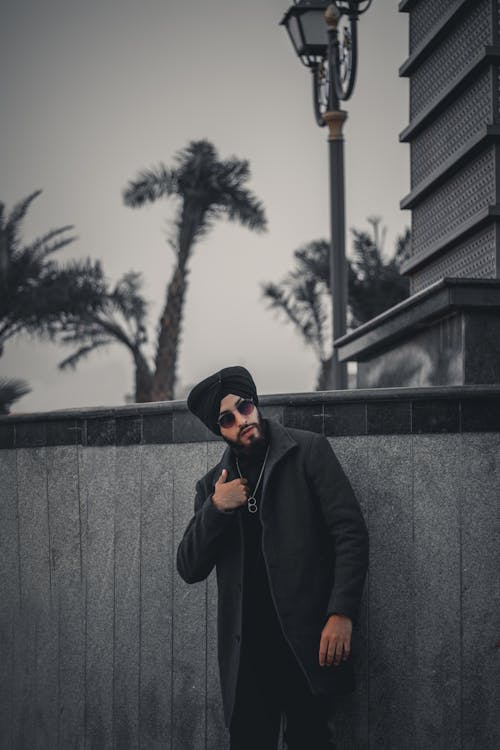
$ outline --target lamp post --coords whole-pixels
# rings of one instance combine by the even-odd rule
[[[281,22],[286,27],[296,53],[303,64],[311,70],[313,86],[313,103],[316,120],[319,126],[328,126],[330,174],[331,228],[330,270],[330,286],[332,298],[332,336],[334,341],[346,332],[347,289],[347,268],[345,254],[345,223],[343,126],[348,113],[340,108],[340,102],[349,99],[354,89],[357,64],[357,18],[370,7],[372,0],[336,0],[332,2],[310,2],[306,0],[294,0],[294,5],[289,8]],[[332,344],[332,365],[329,386],[334,389],[345,389],[347,385],[347,364],[339,362],[337,352]]]

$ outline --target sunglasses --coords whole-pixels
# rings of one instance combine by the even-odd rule
[[[220,427],[226,429],[233,427],[236,421],[234,411],[227,411],[219,415],[217,422]],[[254,404],[252,400],[248,399],[244,399],[238,403],[235,408],[242,416],[249,416],[254,408]]]

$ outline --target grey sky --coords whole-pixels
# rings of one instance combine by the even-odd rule
[[[259,282],[279,279],[290,267],[293,250],[308,241],[329,235],[328,154],[325,129],[317,128],[312,113],[310,74],[295,57],[280,20],[288,5],[287,0],[243,0],[179,3],[172,0],[44,0],[3,0],[0,34],[0,188],[0,199],[9,206],[38,187],[44,191],[33,205],[25,225],[26,240],[61,224],[74,223],[79,239],[59,256],[100,258],[109,277],[114,280],[130,268],[143,272],[145,296],[151,303],[152,342],[173,259],[165,241],[165,228],[174,207],[166,202],[138,210],[122,206],[121,190],[140,168],[171,161],[174,153],[192,139],[209,138],[224,158],[233,155],[251,160],[252,188],[266,206],[270,231],[260,236],[235,225],[219,224],[196,250],[192,261],[178,372],[181,383],[187,386],[220,366],[240,362],[251,368],[261,393],[311,390],[316,379],[316,361],[295,333],[267,311],[261,299]],[[345,127],[347,227],[364,228],[367,216],[380,215],[388,227],[387,250],[392,249],[396,235],[409,223],[409,214],[399,210],[399,201],[409,190],[409,153],[397,137],[408,121],[407,81],[398,77],[398,68],[407,55],[407,16],[397,12],[397,0],[377,0],[359,23],[360,51],[357,87],[345,107],[350,115]],[[0,375],[26,378],[34,390],[16,405],[18,412],[88,405],[120,404],[133,387],[132,363],[118,345],[94,354],[75,371],[59,373],[56,363],[70,352],[50,344],[22,339],[8,344],[0,363]]]

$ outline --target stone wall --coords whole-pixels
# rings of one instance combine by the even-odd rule
[[[194,482],[221,456],[223,445],[191,418],[182,402],[0,418],[0,748],[7,750],[88,750],[222,750],[226,747],[217,672],[214,580],[187,587],[175,572],[175,549],[192,512]],[[376,748],[403,750],[437,748],[491,750],[500,746],[500,611],[499,586],[500,388],[399,389],[264,397],[264,412],[289,425],[327,434],[359,497],[371,534],[370,571],[355,643],[359,690],[340,707],[335,729],[341,750]]]

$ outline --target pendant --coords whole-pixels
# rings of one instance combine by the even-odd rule
[[[258,509],[256,498],[254,496],[250,496],[248,499],[247,503],[248,511],[251,513],[256,513]]]

